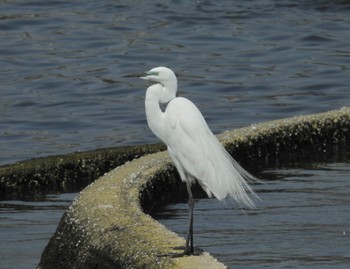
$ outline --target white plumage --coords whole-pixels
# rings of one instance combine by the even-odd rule
[[[255,180],[255,178],[246,171],[232,158],[209,128],[204,118],[199,110],[192,102],[185,98],[181,97],[176,97],[177,87],[177,79],[173,71],[165,67],[157,67],[147,72],[142,78],[157,83],[147,88],[145,103],[147,120],[150,127],[154,134],[160,138],[167,146],[169,154],[181,177],[182,181],[186,182],[190,200],[190,226],[191,226],[192,220],[193,200],[190,186],[196,179],[202,187],[210,197],[214,196],[220,200],[230,196],[237,201],[250,207],[254,207],[254,203],[249,194],[255,195],[253,191],[245,180]],[[189,231],[185,251],[186,255],[194,252],[193,248],[192,227],[188,227]],[[164,112],[160,108],[160,103],[168,103]]]

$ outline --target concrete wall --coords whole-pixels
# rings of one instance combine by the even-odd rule
[[[166,149],[163,144],[131,146],[113,148],[108,148],[85,152],[79,152],[66,155],[49,157],[34,159],[0,167],[0,199],[21,199],[30,197],[41,196],[49,193],[76,192],[81,190],[89,184],[107,172],[124,163],[146,154],[157,152]]]

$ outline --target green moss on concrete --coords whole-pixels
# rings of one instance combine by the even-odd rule
[[[159,268],[183,268],[176,265],[185,260],[190,264],[194,264],[205,261],[214,265],[212,268],[224,268],[224,266],[208,255],[174,259],[164,255],[175,251],[173,247],[184,245],[184,240],[144,213],[140,205],[140,189],[156,174],[164,172],[171,164],[166,152],[162,152],[143,157],[126,164],[112,171],[93,183],[85,189],[68,210],[61,222],[56,233],[51,239],[43,255],[39,268],[106,268]]]
[[[331,155],[345,147],[350,138],[350,108],[341,108],[343,109],[312,115],[300,116],[253,125],[245,128],[226,132],[220,135],[219,138],[231,154],[239,159],[241,163],[249,166],[253,163],[255,168],[257,166],[264,167],[274,166],[288,162],[297,162],[319,160],[323,157]]]
[[[75,192],[80,190],[96,179],[112,169],[126,162],[147,154],[163,150],[166,148],[163,144],[157,144],[153,145],[145,145],[124,147],[100,149],[95,151],[82,152],[61,156],[55,156],[35,159],[1,167],[0,168],[0,199],[8,199],[23,198],[37,196],[49,193],[66,192]]]
[[[165,201],[173,189],[181,193],[181,183],[177,176],[176,172],[172,166],[166,152],[161,152],[145,156],[121,166],[105,175],[93,183],[83,191],[66,212],[57,230],[43,253],[39,268],[43,269],[68,268],[207,268],[224,268],[224,265],[218,262],[208,254],[174,259],[163,255],[174,251],[174,247],[183,245],[185,241],[143,212],[146,208],[149,212],[159,205],[159,201]],[[321,155],[333,147],[347,145],[350,137],[350,108],[345,108],[340,110],[315,115],[298,117],[255,125],[222,134],[220,138],[236,159],[249,163],[268,163],[281,161],[285,155],[304,156],[307,151]]]

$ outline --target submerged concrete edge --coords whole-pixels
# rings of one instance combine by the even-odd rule
[[[168,191],[178,188],[181,184],[166,152],[161,152],[145,156],[125,164],[106,174],[84,189],[63,216],[56,232],[51,239],[43,254],[38,268],[187,268],[225,268],[225,266],[207,253],[200,256],[194,256],[179,258],[171,258],[165,255],[171,252],[175,252],[174,247],[184,245],[184,239],[175,234],[143,212],[145,207],[152,208],[149,204],[157,202],[167,195]],[[254,125],[233,131],[223,133],[219,137],[229,151],[235,154],[235,158],[247,162],[266,160],[270,158],[279,158],[286,150],[302,153],[307,150],[317,150],[321,153],[331,144],[337,145],[348,142],[350,135],[350,108],[343,108],[339,110],[314,115],[297,117]]]

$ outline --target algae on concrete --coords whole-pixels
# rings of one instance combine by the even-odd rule
[[[147,154],[163,150],[166,148],[163,144],[156,144],[152,145],[127,146],[123,147],[99,149],[94,151],[80,152],[60,156],[56,156],[34,159],[0,167],[0,199],[12,199],[33,197],[43,195],[49,193],[74,192],[79,191],[93,181],[105,173],[126,162]]]
[[[229,152],[242,163],[246,165],[254,164],[264,168],[293,160],[308,160],[306,161],[318,160],[324,156],[328,156],[341,149],[349,142],[350,136],[350,108],[345,107],[341,109],[312,115],[298,116],[290,118],[252,125],[248,127],[231,131],[224,132],[218,136],[221,141]]]
[[[173,252],[180,252],[173,247],[184,245],[184,240],[144,213],[140,205],[140,189],[156,174],[161,173],[170,166],[170,160],[165,152],[148,155],[125,164],[108,173],[87,187],[73,203],[67,211],[60,224],[56,233],[51,239],[43,254],[42,259],[38,268],[136,268],[184,268],[177,265],[185,260],[190,264],[195,264],[202,261],[216,265],[210,268],[226,268],[209,255],[180,258],[172,258],[166,255]],[[168,184],[178,184],[179,180],[174,181],[170,179]]]

